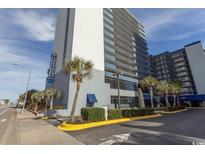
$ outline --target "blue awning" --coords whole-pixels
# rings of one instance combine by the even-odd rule
[[[184,95],[180,96],[180,100],[185,101],[205,101],[205,94],[200,94],[198,95]]]
[[[97,102],[97,100],[95,94],[87,94],[87,102],[88,104],[92,104],[96,102]]]
[[[145,100],[150,100],[150,95],[145,94],[143,95],[144,99]]]

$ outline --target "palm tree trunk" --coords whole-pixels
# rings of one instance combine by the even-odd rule
[[[151,108],[154,108],[153,99],[153,87],[150,87],[150,96],[151,104]]]
[[[139,107],[141,108],[145,108],[144,97],[143,98],[143,93],[141,88],[138,88],[138,92],[139,98],[138,96],[139,102]]]
[[[71,112],[69,120],[69,122],[73,123],[74,121],[74,114],[76,109],[78,96],[80,89],[80,81],[77,81],[76,86],[76,91],[73,103]]]
[[[179,97],[179,95],[177,95],[177,102],[178,108],[180,106]]]
[[[176,96],[177,95],[173,94],[173,100],[174,104],[173,102],[173,107],[176,107]]]
[[[171,107],[170,106],[168,99],[168,95],[166,95],[165,98],[167,108]]]
[[[45,105],[44,109],[45,115],[47,111],[47,98],[45,101]]]
[[[35,112],[36,114],[37,110],[37,103],[35,103],[34,113]]]
[[[53,110],[53,99],[54,101],[53,96],[50,102],[50,110]]]

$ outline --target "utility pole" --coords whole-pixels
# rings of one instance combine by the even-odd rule
[[[31,75],[31,71],[29,71],[28,79],[26,89],[25,99],[24,100],[22,112],[23,113],[25,109],[25,105],[27,100],[28,89]]]
[[[27,100],[28,91],[30,80],[31,75],[31,71],[29,69],[29,72],[25,67],[21,67],[28,71],[28,80],[27,81],[26,92],[23,105],[22,112],[20,113],[23,113],[25,109],[25,105]],[[19,66],[19,64],[13,63],[12,64],[12,65]]]
[[[120,82],[119,75],[123,73],[121,72],[115,72],[114,74],[117,78],[117,82],[118,96],[118,109],[120,110],[121,101],[120,96]]]

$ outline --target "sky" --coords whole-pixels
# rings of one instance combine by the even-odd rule
[[[41,90],[45,88],[45,82],[47,75],[47,71],[49,66],[50,54],[52,50],[52,46],[55,32],[55,28],[57,13],[57,9],[0,9],[0,98],[8,98],[13,101],[17,100],[18,96],[26,90],[26,86],[28,75],[28,71],[32,71],[29,89],[37,89]],[[172,51],[181,48],[185,45],[196,41],[201,40],[205,47],[205,22],[204,18],[205,14],[205,9],[129,9],[129,11],[141,21],[145,28],[147,39],[149,53],[154,54],[166,51]],[[13,65],[14,63],[19,65]]]

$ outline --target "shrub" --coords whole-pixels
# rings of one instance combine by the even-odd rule
[[[150,108],[146,108],[144,109],[126,109],[122,110],[122,116],[126,118],[134,117],[138,116],[149,115],[154,114],[154,109]]]
[[[111,119],[109,120],[114,119],[118,119],[122,118],[122,111],[117,109],[109,109],[108,112],[108,119]]]
[[[105,110],[103,108],[95,107],[85,107],[87,108],[82,108],[81,111],[81,115],[83,120],[91,122],[102,121],[106,120],[105,119]]]
[[[55,110],[60,110],[65,108],[62,106],[53,106],[54,111]]]

